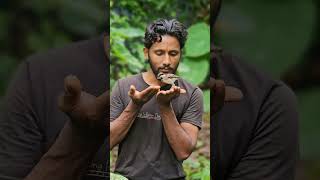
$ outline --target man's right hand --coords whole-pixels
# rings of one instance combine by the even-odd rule
[[[77,77],[70,75],[64,79],[64,93],[59,98],[59,106],[60,110],[66,113],[70,118],[65,124],[54,143],[47,152],[43,155],[38,163],[24,180],[62,180],[81,179],[87,172],[89,164],[108,136],[108,130],[109,100],[109,90],[107,90],[99,96],[97,97],[82,90],[81,82]]]
[[[107,90],[101,95],[97,97],[90,94],[82,90],[81,81],[75,76],[70,75],[65,78],[64,83],[64,87],[65,91],[63,95],[59,99],[59,106],[60,110],[66,113],[70,118],[73,124],[85,131],[100,132],[106,136],[107,134],[106,132],[108,128],[108,122],[107,118],[109,110],[109,91]]]
[[[160,86],[150,86],[140,92],[140,91],[136,90],[135,86],[131,84],[129,91],[128,90],[128,95],[131,99],[130,103],[127,106],[117,118],[110,123],[110,149],[111,149],[118,144],[125,138],[136,118],[139,112],[141,107],[147,102],[160,90]]]
[[[136,89],[134,85],[131,85],[128,94],[134,104],[138,106],[142,106],[147,102],[160,90],[160,86],[150,86],[142,91],[141,92],[137,90]]]

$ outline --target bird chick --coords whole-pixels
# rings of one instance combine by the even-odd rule
[[[168,90],[173,86],[178,86],[178,78],[180,77],[174,74],[165,74],[161,72],[159,74],[158,72],[157,79],[165,84],[165,85],[160,88],[160,90]],[[180,93],[186,93],[186,92],[183,88],[182,90],[181,88]]]

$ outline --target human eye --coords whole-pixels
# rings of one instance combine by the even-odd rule
[[[154,52],[156,53],[155,54],[159,56],[163,55],[163,51],[159,50],[158,50]]]
[[[168,54],[170,54],[170,56],[176,56],[180,53],[177,51],[172,51]]]

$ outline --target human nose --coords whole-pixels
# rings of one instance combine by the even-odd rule
[[[163,65],[168,66],[170,66],[170,62],[171,62],[169,54],[166,54],[163,61]]]

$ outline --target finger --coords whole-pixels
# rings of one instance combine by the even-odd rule
[[[143,96],[155,95],[155,94],[160,88],[160,86],[150,86],[141,92]]]
[[[80,81],[76,76],[72,75],[68,75],[64,80],[64,85],[65,95],[76,96],[80,96],[82,88]]]
[[[155,86],[153,90],[152,95],[153,95],[157,94],[160,90],[160,86]]]
[[[178,88],[179,90],[180,95],[181,94],[185,94],[186,92],[186,90],[178,86],[173,85],[172,87],[174,88]]]
[[[180,89],[182,88],[178,87],[175,87],[174,92],[172,93],[174,98],[178,97],[180,94]]]
[[[163,91],[158,91],[160,92],[157,92],[156,96],[159,97],[159,96],[163,96]]]
[[[180,87],[176,87],[175,89],[175,93],[176,93],[180,94],[180,90],[181,88]]]
[[[186,90],[181,88],[180,91],[181,94],[185,94],[186,92]]]
[[[162,90],[157,93],[159,95],[166,95],[168,91],[164,91]]]
[[[168,92],[170,93],[175,93],[175,92],[177,88],[175,87]]]
[[[105,112],[107,112],[105,111],[109,112],[110,100],[110,94],[108,89],[107,91],[106,91],[102,94],[96,98],[97,111],[100,113]]]
[[[207,84],[209,88],[209,89],[213,89],[215,85],[216,80],[214,78],[210,77],[209,82],[208,80]]]
[[[106,120],[109,119],[110,111],[110,91],[108,90],[96,98],[96,102],[97,114],[102,123],[106,123]],[[108,123],[107,124],[108,126]]]
[[[171,91],[170,94],[175,94],[179,93],[179,88],[175,86],[172,90],[169,91]]]
[[[243,94],[241,90],[237,88],[229,86],[226,86],[225,91],[225,101],[228,102],[240,101],[243,97]]]
[[[212,102],[212,107],[213,113],[215,113],[220,109],[221,109],[224,104],[225,94],[225,85],[224,81],[220,80],[215,80],[215,82],[211,90],[213,91]]]
[[[160,90],[160,86],[152,86],[152,91],[154,92],[158,92]]]
[[[63,112],[67,112],[71,110],[76,104],[79,100],[81,95],[81,89],[82,89],[80,81],[76,76],[70,75],[64,79],[64,93],[59,97],[58,102],[58,106]]]

